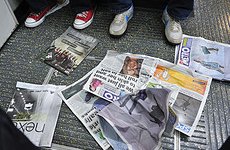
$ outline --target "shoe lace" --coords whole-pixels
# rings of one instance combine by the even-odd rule
[[[114,21],[115,23],[119,23],[123,21],[125,16],[123,14],[119,14],[115,16]]]
[[[77,16],[86,18],[88,14],[88,11],[84,11],[84,12],[77,14]]]
[[[39,16],[41,14],[39,13],[31,12],[29,16]]]
[[[48,10],[46,9],[50,9],[50,7],[47,7],[47,8],[43,10],[38,13],[36,13],[32,11],[30,14],[30,16],[34,16],[38,17],[40,15],[44,12]]]
[[[179,31],[180,29],[180,23],[177,21],[173,19],[171,21],[171,25],[170,30],[173,31]]]

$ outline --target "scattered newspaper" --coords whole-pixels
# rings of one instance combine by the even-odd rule
[[[178,124],[176,127],[176,129],[190,137],[193,133],[199,120],[205,104],[210,87],[211,82],[212,78],[208,76],[193,72],[187,68],[171,63],[161,59],[147,56],[143,55],[138,55],[127,53],[119,53],[115,51],[108,51],[106,56],[101,62],[94,70],[86,84],[84,85],[83,89],[94,94],[111,102],[118,100],[119,98],[127,93],[133,93],[140,89],[145,89],[148,84],[150,84],[150,80],[154,80],[162,86],[170,87],[172,88],[176,85],[175,91],[179,91],[175,95],[170,101],[171,105],[173,109],[176,113],[178,117]]]
[[[175,48],[175,62],[176,64],[184,66],[191,69],[193,71],[210,76],[215,79],[220,80],[230,80],[230,45],[208,40],[201,37],[197,37],[185,35],[183,35],[183,39],[182,43]]]
[[[157,64],[157,59],[151,59],[150,57],[142,55],[136,55],[128,53],[126,54],[119,54],[115,51],[108,51],[106,56],[101,62],[94,70],[91,76],[87,82],[84,86],[85,90],[90,92],[111,102],[118,100],[120,96],[124,95],[126,93],[133,93],[147,83],[148,79],[153,75],[155,68],[154,66]]]
[[[89,77],[91,72],[89,72],[89,73],[79,80],[65,88],[61,91],[59,93],[63,100],[71,110],[78,118],[83,124],[89,132],[101,147],[101,148],[105,150],[109,148],[110,146],[106,139],[105,139],[101,130],[97,116],[98,112],[104,107],[109,104],[109,102],[90,93],[83,90],[82,89],[83,85],[85,84]]]
[[[160,89],[156,88],[145,88],[147,89],[140,90],[134,94],[127,94],[122,97],[118,100],[111,103],[103,109],[98,113],[99,117],[99,121],[103,132],[106,138],[113,148],[117,150],[123,149],[142,150],[158,150],[161,146],[161,137],[165,129],[168,119],[169,112],[168,108],[169,100],[169,96],[170,90],[164,88]]]
[[[53,67],[63,73],[67,75],[69,75],[85,58],[91,51],[95,48],[99,41],[93,37],[84,34],[77,31],[71,27],[69,27],[61,36],[54,41],[53,41],[51,45],[46,51],[42,59],[45,63]]]
[[[156,78],[152,77],[154,78],[150,78],[146,85],[146,87],[153,88],[166,88],[171,90],[172,91],[170,96],[169,103],[170,107],[172,107],[176,100],[180,90],[180,86],[179,88],[178,86],[174,84],[170,84],[166,82],[162,82]]]
[[[47,85],[41,85],[19,82],[17,82],[16,89],[11,102],[7,110],[7,114],[11,117],[16,127],[24,133],[36,146],[43,147],[51,147],[52,140],[58,117],[62,102],[62,99],[58,96],[57,91],[64,87],[63,86]]]

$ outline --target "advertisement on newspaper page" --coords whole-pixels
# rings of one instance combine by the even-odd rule
[[[17,82],[16,89],[10,104],[7,110],[7,113],[13,121],[16,127],[24,133],[36,146],[43,147],[51,147],[52,140],[58,117],[62,102],[62,99],[58,96],[57,91],[65,86],[45,85],[41,85],[19,82]]]
[[[93,37],[84,34],[77,31],[71,27],[69,27],[60,37],[56,39],[46,51],[42,59],[45,63],[65,74],[68,75],[80,64],[91,51],[95,48],[99,41]]]
[[[171,91],[169,97],[169,114],[167,124],[164,133],[168,135],[172,134],[175,128],[178,123],[178,117],[173,108],[172,107],[176,100],[179,93],[180,88],[176,85],[167,83],[166,82],[162,82],[159,80],[153,77],[154,78],[150,78],[146,85],[142,87],[145,89],[146,88],[165,88],[170,90]]]
[[[61,91],[59,93],[63,100],[71,110],[83,124],[89,132],[101,147],[101,148],[105,150],[109,148],[110,146],[109,144],[103,135],[102,131],[101,131],[97,115],[100,110],[110,103],[110,102],[94,95],[93,94],[83,90],[82,89],[83,86],[88,79],[91,72],[90,72],[82,78],[76,82],[70,85]]]
[[[111,102],[118,100],[122,96],[126,93],[134,93],[138,90],[143,89],[152,84],[161,84],[159,85],[172,90],[173,92],[170,102],[169,102],[173,109],[176,113],[178,117],[178,124],[176,128],[178,130],[189,136],[191,136],[194,131],[199,120],[206,101],[207,97],[209,91],[212,78],[192,71],[187,68],[168,62],[164,60],[152,57],[141,55],[136,55],[128,53],[119,53],[115,51],[109,51],[105,57],[102,61],[94,70],[86,84],[84,86],[84,90],[92,93]],[[127,68],[128,72],[123,71],[125,67],[126,62],[126,58],[131,58],[137,61],[129,64]],[[153,80],[158,81],[153,83]],[[150,84],[150,79],[152,80]]]
[[[197,111],[202,110],[204,109],[202,107],[205,105],[201,103],[202,99],[198,100],[186,94],[181,93],[184,91],[181,88],[175,84],[168,83],[157,79],[155,78],[151,78],[153,79],[150,79],[147,85],[147,87],[163,88],[164,87],[169,89],[172,91],[171,94],[169,101],[170,108],[171,107],[172,107],[178,118],[178,123],[175,129],[190,136],[193,132],[196,126],[196,119],[198,122],[200,117],[199,117],[198,113],[202,113]],[[195,126],[194,128],[191,127]]]
[[[210,76],[215,79],[220,80],[230,80],[230,45],[208,40],[201,37],[197,37],[185,35],[183,35],[183,40],[181,44],[177,46],[176,47],[175,51],[176,51],[175,55],[176,61],[175,63],[189,68],[190,69],[196,72]]]
[[[176,100],[172,106],[173,110],[174,110],[178,117],[178,124],[175,129],[189,136],[191,136],[193,133],[196,127],[199,120],[205,104],[206,102],[212,79],[211,77],[207,76],[194,72],[192,72],[187,68],[177,65],[171,63],[164,60],[159,60],[158,64],[154,73],[154,78],[160,80],[163,85],[167,83],[168,84],[172,84],[176,85],[181,88],[180,89],[178,94]]]
[[[177,85],[173,84],[170,84],[166,82],[162,82],[156,78],[152,77],[154,78],[150,78],[146,85],[142,88],[145,88],[145,86],[151,88],[166,88],[171,90],[169,101],[169,106],[172,107],[176,100],[179,93],[180,89]]]

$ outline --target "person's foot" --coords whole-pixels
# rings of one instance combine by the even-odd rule
[[[162,20],[165,25],[165,34],[168,41],[174,44],[178,44],[181,43],[182,39],[182,29],[180,23],[168,15],[170,14],[167,13],[167,9],[165,9],[162,16]]]
[[[64,0],[62,1],[64,2],[60,3],[53,4],[45,8],[45,9],[38,13],[31,12],[27,18],[25,22],[25,26],[27,27],[31,27],[30,28],[39,26],[43,21],[44,23],[45,17],[58,10],[65,6],[69,3],[69,0]]]
[[[118,37],[124,34],[126,30],[128,25],[128,21],[132,18],[133,14],[133,6],[131,6],[128,10],[122,13],[118,14],[114,17],[114,19],[110,25],[109,31],[110,35],[114,36],[118,36]]]
[[[55,12],[56,11],[69,4],[69,0],[55,0],[57,1],[56,6],[55,4],[52,8],[47,14],[48,15]]]
[[[77,14],[76,16],[73,24],[74,28],[79,29],[84,29],[89,26],[92,22],[94,17],[94,9],[90,9],[92,10],[85,11]]]

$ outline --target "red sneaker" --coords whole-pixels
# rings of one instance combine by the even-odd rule
[[[46,7],[43,11],[42,11],[37,14],[33,12],[30,13],[25,22],[25,26],[28,27],[35,27],[41,24],[45,19],[46,15],[49,11],[51,8],[51,6]]]
[[[73,24],[74,28],[79,29],[83,29],[87,27],[92,23],[94,15],[94,11],[93,9],[91,10],[85,11],[77,14],[76,16]]]
[[[45,19],[45,17],[58,10],[59,9],[60,9],[65,6],[69,3],[69,0],[62,0],[62,3],[56,3],[55,5],[55,3],[47,7],[43,10],[40,12],[36,14],[37,13],[31,12],[30,14],[27,18],[25,22],[25,26],[28,27],[35,27],[41,24]]]

